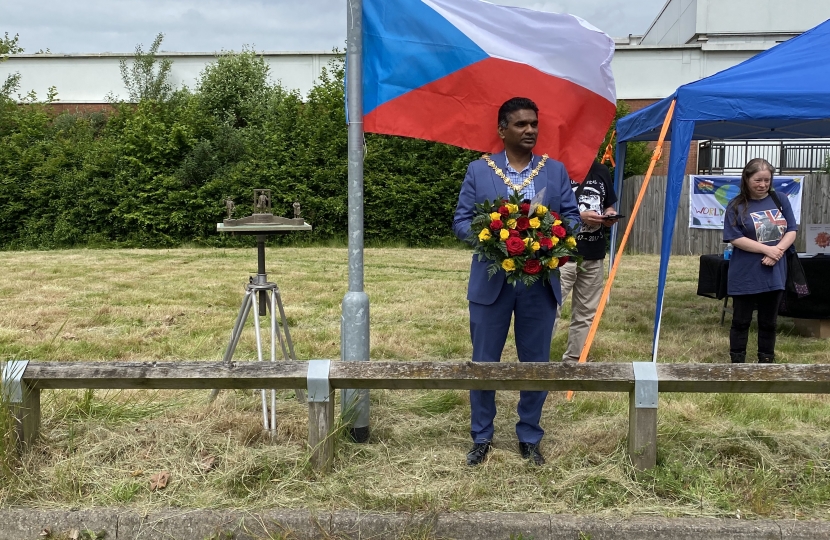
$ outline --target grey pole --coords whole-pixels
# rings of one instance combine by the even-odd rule
[[[341,359],[345,361],[369,361],[370,346],[369,333],[369,297],[364,291],[364,272],[363,255],[364,251],[363,190],[363,107],[362,30],[362,0],[347,0],[347,90],[348,132],[348,243],[349,287],[342,303],[341,334]],[[353,439],[358,442],[366,442],[369,437],[369,389],[343,389],[341,395],[341,413]]]

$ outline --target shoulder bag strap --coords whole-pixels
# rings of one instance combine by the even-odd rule
[[[783,218],[783,210],[781,202],[776,192],[770,189],[769,194],[774,202],[781,213]]]

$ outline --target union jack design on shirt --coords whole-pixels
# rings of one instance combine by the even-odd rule
[[[782,238],[787,228],[787,221],[778,209],[774,209],[750,213],[755,229],[757,241],[763,243],[776,242]]]

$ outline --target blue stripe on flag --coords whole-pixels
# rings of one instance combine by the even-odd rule
[[[479,61],[490,57],[481,48],[439,14],[420,0],[363,0],[364,114],[368,114],[377,107],[408,92],[437,80]]]

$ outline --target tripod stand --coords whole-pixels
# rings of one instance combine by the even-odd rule
[[[263,341],[261,331],[260,317],[270,314],[270,362],[276,362],[278,342],[284,360],[296,360],[279,288],[276,283],[268,281],[265,269],[265,234],[257,234],[258,269],[256,276],[250,276],[239,312],[232,330],[230,340],[223,357],[223,364],[230,365],[249,314],[253,310],[258,362],[264,361]],[[270,389],[270,408],[267,392],[264,388],[261,393],[263,416],[263,429],[274,435],[276,431],[276,390]],[[295,392],[299,403],[306,403],[305,390],[296,388]],[[214,390],[211,396],[212,401],[218,394],[218,390]],[[277,319],[277,311],[279,315],[279,325]]]

